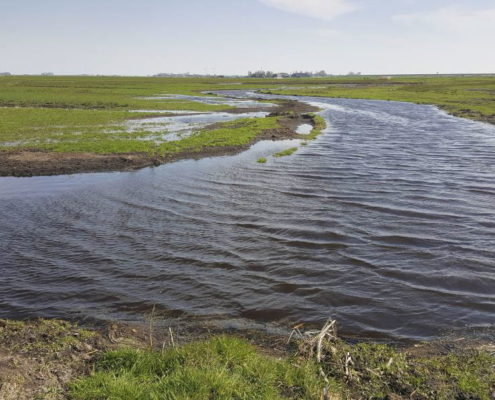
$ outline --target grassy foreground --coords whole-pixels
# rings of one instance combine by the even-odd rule
[[[170,339],[170,331],[159,332],[156,328],[150,333],[147,326],[117,326],[113,324],[106,328],[87,330],[65,321],[51,320],[39,320],[28,322],[0,320],[0,399],[7,399],[300,399],[491,399],[495,388],[495,348],[493,344],[451,339],[405,347],[365,342],[352,343],[334,336],[321,336],[321,332],[308,332],[288,338],[256,335],[205,333],[183,345],[185,338],[175,333],[175,341]]]

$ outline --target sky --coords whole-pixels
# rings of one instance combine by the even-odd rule
[[[351,71],[367,74],[482,73],[495,73],[495,0],[138,0],[0,0],[0,71],[16,74],[36,74],[44,72],[59,74],[151,75],[163,72],[181,73],[242,74],[260,69],[283,72],[324,70],[333,74],[345,74]]]

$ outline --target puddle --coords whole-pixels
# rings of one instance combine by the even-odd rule
[[[313,126],[309,124],[303,124],[299,126],[296,131],[299,134],[309,134],[312,132],[313,128]]]
[[[145,113],[166,114],[173,114],[178,115],[176,114],[184,115],[199,114],[203,113],[199,111],[181,110],[131,110],[128,112],[135,113]]]
[[[261,103],[257,101],[253,100],[240,99],[217,97],[198,96],[180,95],[164,95],[160,96],[147,97],[143,99],[150,100],[183,100],[195,102],[204,104],[217,105],[224,105],[231,106],[239,108],[268,108],[276,106],[275,104],[271,103]]]
[[[242,113],[243,114],[217,113],[212,113],[175,116],[167,116],[155,118],[147,118],[139,120],[134,120],[126,122],[126,132],[131,133],[143,132],[144,131],[152,134],[136,139],[141,140],[150,140],[158,143],[168,141],[173,141],[180,140],[187,137],[211,124],[218,123],[227,122],[245,118],[265,118],[270,113],[264,112]],[[118,131],[109,131],[106,133],[114,133]]]

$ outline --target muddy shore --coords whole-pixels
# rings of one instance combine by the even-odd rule
[[[42,398],[61,399],[70,398],[69,384],[80,378],[90,376],[105,352],[126,348],[141,352],[162,353],[190,343],[203,341],[223,335],[241,338],[256,348],[259,353],[270,358],[300,360],[314,357],[313,348],[308,349],[309,341],[294,334],[268,333],[246,327],[228,328],[220,326],[212,320],[154,320],[151,315],[148,320],[140,323],[123,323],[111,322],[82,326],[68,321],[39,319],[28,321],[0,320],[0,399],[21,399]],[[483,337],[475,338],[465,334],[450,336],[432,342],[383,344],[368,341],[337,338],[328,342],[324,351],[328,364],[323,364],[326,372],[339,382],[343,391],[331,399],[356,398],[372,394],[379,396],[374,398],[413,399],[437,398],[436,394],[456,394],[462,398],[477,398],[479,397],[462,397],[474,389],[455,381],[458,373],[463,378],[477,382],[476,373],[486,373],[495,351],[493,342]],[[453,362],[462,367],[464,361],[472,364],[452,375],[448,375]],[[488,381],[483,393],[490,393],[494,382],[492,374],[485,377]],[[380,397],[379,385],[386,389],[392,397]],[[444,386],[451,380],[457,387],[454,392]],[[421,391],[409,382],[424,381]],[[352,356],[352,365],[339,364]],[[293,329],[305,331],[302,324]],[[484,360],[485,366],[477,365],[478,360]],[[353,377],[347,375],[346,369],[352,370]],[[437,375],[427,376],[429,369]]]
[[[279,116],[279,128],[268,130],[259,135],[251,142],[241,146],[232,146],[205,148],[200,151],[186,152],[163,156],[151,156],[146,153],[99,154],[74,152],[75,153],[60,153],[38,150],[0,150],[0,176],[24,177],[62,175],[91,172],[131,171],[147,167],[151,167],[186,159],[198,159],[217,156],[233,155],[246,150],[253,144],[262,140],[279,140],[301,138],[296,132],[297,127],[303,123],[315,125],[314,121],[307,113],[318,111],[316,107],[297,101],[280,101],[276,107],[270,108],[271,116]],[[241,108],[228,110],[229,113],[238,114],[249,112],[267,111],[267,108]],[[205,129],[214,129],[217,124],[213,124]]]

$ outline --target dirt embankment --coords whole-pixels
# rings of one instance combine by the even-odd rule
[[[28,177],[36,176],[62,175],[89,172],[131,171],[147,167],[156,166],[184,159],[199,159],[207,157],[229,155],[236,154],[247,149],[254,143],[260,140],[278,140],[296,138],[300,137],[296,132],[297,127],[303,123],[315,124],[313,120],[307,113],[318,111],[316,107],[297,101],[280,101],[277,107],[269,109],[271,112],[270,116],[280,116],[279,128],[266,131],[250,143],[240,146],[231,146],[212,148],[205,148],[200,151],[187,151],[172,155],[160,156],[151,156],[145,153],[96,154],[90,153],[60,153],[37,150],[20,150],[10,151],[6,150],[0,151],[0,176]],[[262,111],[268,111],[262,107],[245,109],[241,108],[229,110],[230,113],[240,113]],[[210,127],[215,128],[215,124]]]
[[[271,336],[258,331],[251,330],[239,331],[231,329],[222,329],[206,321],[198,323],[175,321],[166,326],[160,326],[156,323],[114,323],[110,322],[84,328],[68,321],[39,319],[31,321],[13,321],[0,319],[0,400],[28,400],[36,398],[51,399],[66,399],[69,383],[80,377],[89,375],[93,369],[96,362],[105,352],[125,348],[144,350],[161,351],[195,341],[204,340],[220,334],[236,334],[258,347],[262,353],[280,357],[287,353],[287,337]]]
[[[310,360],[317,361],[319,374],[337,383],[340,390],[330,399],[355,398],[423,399],[438,398],[476,399],[491,398],[495,390],[495,374],[493,370],[495,350],[491,331],[473,336],[465,331],[463,336],[446,337],[430,343],[379,344],[372,342],[338,338],[335,322],[327,323],[323,329],[297,325],[288,337],[289,326],[284,333],[266,333],[246,327],[225,327],[218,320],[172,319],[153,318],[153,313],[147,322],[130,324],[110,322],[84,328],[63,320],[8,321],[0,319],[0,400],[20,400],[37,398],[68,399],[70,383],[91,373],[105,352],[122,348],[158,353],[177,348],[185,344],[209,339],[221,335],[231,335],[242,338],[254,346],[261,354],[279,359]]]

